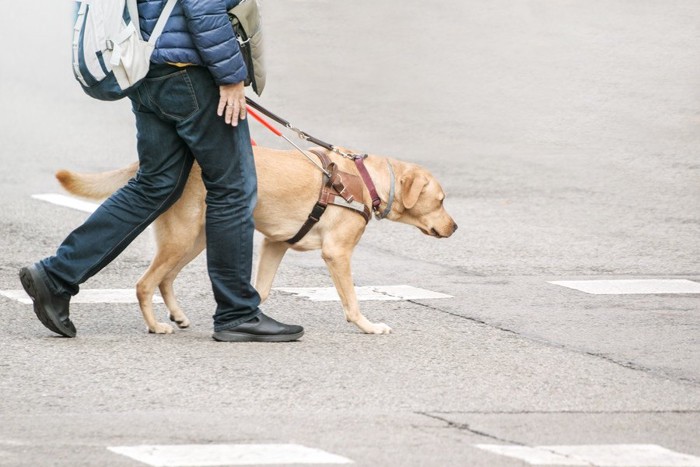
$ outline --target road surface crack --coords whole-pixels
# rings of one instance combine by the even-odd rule
[[[511,329],[496,325],[475,317],[466,316],[413,300],[406,300],[409,302],[429,309],[438,312],[469,321],[503,332],[515,335],[526,340],[551,347],[604,360],[604,361],[632,370],[642,372],[656,378],[673,381],[682,384],[692,385],[696,387],[700,386],[700,380],[684,377],[667,375],[651,368],[646,367],[630,361],[623,361],[617,360],[607,355],[576,348],[530,336],[525,335]]]
[[[514,445],[525,446],[523,443],[499,437],[473,428],[469,425],[465,423],[458,423],[443,417],[425,412],[416,412],[416,414],[434,419],[447,424],[447,428],[456,429],[462,431],[467,431],[478,436],[484,437],[492,440]]]
[[[539,450],[540,451],[545,451],[558,456],[574,460],[578,462],[586,462],[586,465],[595,467],[596,465],[576,456],[570,454],[559,452],[553,449],[542,446],[531,446],[527,444],[493,435],[483,431],[472,428],[468,423],[458,423],[443,417],[425,412],[415,412],[416,414],[437,420],[446,424],[448,429],[455,429],[461,431],[466,431],[475,435],[483,437],[508,445],[520,446]]]

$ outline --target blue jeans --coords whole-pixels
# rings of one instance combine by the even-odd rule
[[[214,329],[218,331],[231,328],[258,315],[260,298],[251,281],[254,222],[253,215],[257,193],[257,180],[247,120],[240,121],[237,127],[228,126],[216,113],[219,97],[219,89],[208,70],[202,67],[179,68],[166,65],[153,65],[145,81],[130,94],[136,119],[138,152],[140,167],[136,176],[104,202],[84,223],[70,234],[59,247],[56,254],[39,262],[38,269],[54,293],[66,296],[78,294],[79,285],[98,272],[114,259],[154,220],[177,200],[182,192],[194,160],[201,166],[203,180],[207,190],[206,205],[207,266],[217,306],[214,316]]]

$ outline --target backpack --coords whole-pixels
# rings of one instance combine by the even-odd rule
[[[136,0],[78,0],[80,4],[74,29],[72,63],[74,75],[88,95],[97,99],[109,101],[121,99],[145,77],[149,69],[151,55],[177,0],[168,0],[148,41],[142,39]]]
[[[264,53],[263,48],[263,40],[261,20],[261,16],[259,11],[258,0],[241,0],[240,3],[228,11],[229,18],[232,24],[248,72],[248,76],[245,82],[245,86],[252,85],[253,89],[257,95],[261,95],[265,85],[266,75],[263,57]]]

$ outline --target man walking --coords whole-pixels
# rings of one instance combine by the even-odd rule
[[[130,93],[137,131],[137,144],[140,166],[137,175],[108,199],[79,227],[66,238],[54,255],[20,270],[20,281],[33,300],[35,314],[47,328],[63,336],[74,337],[77,332],[69,316],[70,297],[79,292],[79,285],[98,272],[120,254],[146,227],[180,197],[194,160],[202,167],[202,177],[207,189],[206,204],[207,267],[217,305],[214,317],[214,339],[218,341],[293,341],[304,335],[302,326],[283,324],[263,314],[259,308],[260,297],[250,283],[252,266],[253,218],[257,186],[254,161],[246,117],[244,86],[247,71],[226,12],[240,0],[180,0],[175,7],[151,57],[151,68],[145,80]],[[138,0],[142,36],[147,40],[167,0]]]

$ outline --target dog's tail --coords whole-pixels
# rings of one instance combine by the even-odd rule
[[[136,173],[139,166],[139,162],[135,162],[127,166],[113,171],[94,173],[79,173],[66,170],[59,170],[55,175],[60,183],[69,193],[89,199],[103,199],[108,197],[128,182]]]

